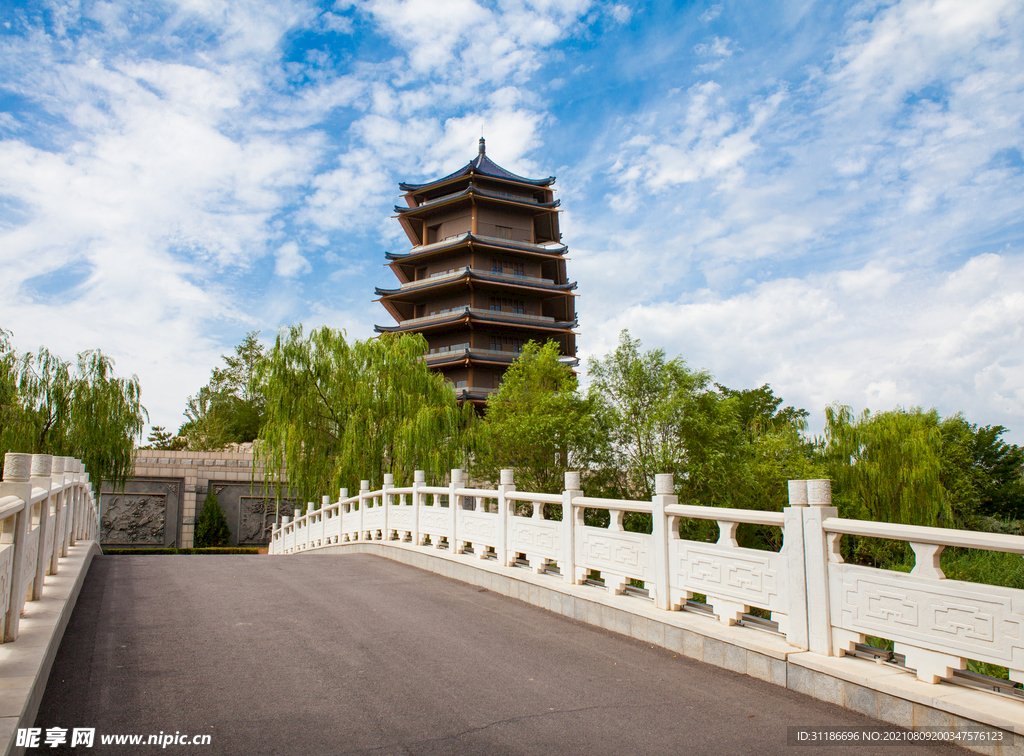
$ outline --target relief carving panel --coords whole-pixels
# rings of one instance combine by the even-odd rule
[[[784,610],[786,599],[783,580],[779,580],[780,570],[786,565],[779,553],[675,539],[669,542],[670,584],[673,589],[698,593],[732,600],[750,606],[756,606],[774,611]]]
[[[582,528],[582,535],[578,547],[580,556],[576,565],[629,578],[653,582],[653,575],[650,566],[650,535],[622,532],[587,526]]]
[[[829,564],[832,624],[847,630],[885,638],[962,657],[1013,667],[1024,667],[1024,602],[1020,598],[1020,590],[958,581],[922,578],[903,573],[845,564]]]
[[[558,561],[560,557],[559,552],[560,541],[559,530],[559,524],[551,521],[535,520],[529,518],[513,517],[511,527],[511,538],[513,550],[517,552]]]
[[[492,546],[496,546],[495,523],[496,515],[490,515],[462,510],[458,512],[459,522],[457,526],[456,537],[460,540],[475,543],[486,544]]]
[[[419,529],[421,533],[433,534],[440,536],[446,536],[448,532],[449,520],[449,516],[447,508],[441,508],[429,507],[420,510],[419,521]],[[435,509],[439,511],[431,511]]]
[[[101,542],[105,544],[141,544],[159,546],[164,545],[164,535],[167,494],[157,493],[104,494],[104,505],[101,523]]]

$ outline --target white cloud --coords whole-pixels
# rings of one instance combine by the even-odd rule
[[[723,8],[723,4],[716,4],[711,6],[698,17],[702,22],[707,23],[716,19],[721,15]]]
[[[974,422],[1024,428],[1024,364],[1017,348],[1024,333],[1024,259],[983,253],[947,275],[937,276],[925,270],[897,272],[872,263],[862,268],[811,276],[805,279],[787,278],[759,284],[750,292],[725,297],[706,290],[657,304],[638,304],[604,319],[596,337],[588,338],[588,353],[600,355],[614,348],[619,329],[628,328],[649,347],[662,346],[672,355],[681,353],[693,367],[708,367],[722,384],[744,388],[767,382],[788,402],[809,409],[819,430],[824,406],[834,401],[879,410],[896,406],[935,405],[945,414],[962,411]]]
[[[277,251],[276,255],[275,274],[287,278],[294,278],[311,271],[312,267],[308,261],[299,251],[298,245],[294,242],[286,242]]]

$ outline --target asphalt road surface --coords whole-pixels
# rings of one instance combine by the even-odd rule
[[[370,555],[218,556],[107,556],[94,559],[55,662],[36,723],[42,729],[95,728],[94,747],[29,748],[28,753],[212,754],[361,754],[435,756],[450,754],[624,756],[636,754],[827,754],[831,756],[968,753],[952,746],[788,746],[787,726],[879,726],[881,722],[736,673],[710,666],[467,584]],[[179,745],[101,745],[101,735],[177,736]],[[180,745],[181,738],[209,734],[210,745]]]

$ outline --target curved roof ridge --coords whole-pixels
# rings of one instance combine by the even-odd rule
[[[539,186],[548,186],[555,181],[555,177],[551,176],[541,179],[532,179],[515,174],[494,163],[485,153],[481,138],[481,148],[478,156],[461,168],[439,179],[420,184],[401,183],[400,188],[405,191],[414,191],[422,189],[473,173],[477,173],[486,176]]]

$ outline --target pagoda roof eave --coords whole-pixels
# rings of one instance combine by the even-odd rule
[[[562,284],[548,283],[510,276],[490,275],[467,267],[458,276],[442,277],[414,282],[406,287],[394,289],[385,289],[375,286],[375,294],[383,300],[403,295],[418,296],[435,289],[466,283],[470,280],[485,284],[498,284],[511,289],[520,289],[532,291],[542,291],[560,294],[572,292],[579,285],[575,281]]]
[[[513,205],[520,208],[535,208],[543,210],[551,210],[559,207],[561,200],[557,199],[545,203],[523,201],[510,197],[498,197],[486,192],[477,190],[471,186],[463,191],[433,202],[412,207],[394,206],[394,210],[399,217],[409,217],[421,212],[431,212],[438,208],[470,198],[476,198],[504,204]]]
[[[492,161],[484,154],[480,154],[473,160],[461,168],[443,177],[422,184],[400,183],[400,188],[404,191],[419,191],[431,188],[468,175],[477,174],[491,178],[519,183],[539,187],[546,187],[555,182],[555,176],[550,176],[543,179],[531,179],[514,174],[499,166]]]
[[[401,261],[412,260],[438,252],[456,248],[471,242],[480,246],[515,251],[538,256],[549,257],[555,256],[560,257],[568,251],[567,246],[563,244],[551,247],[545,247],[538,244],[488,237],[467,233],[453,240],[447,240],[428,245],[423,245],[408,252],[404,253],[385,251],[385,259],[393,261]]]

